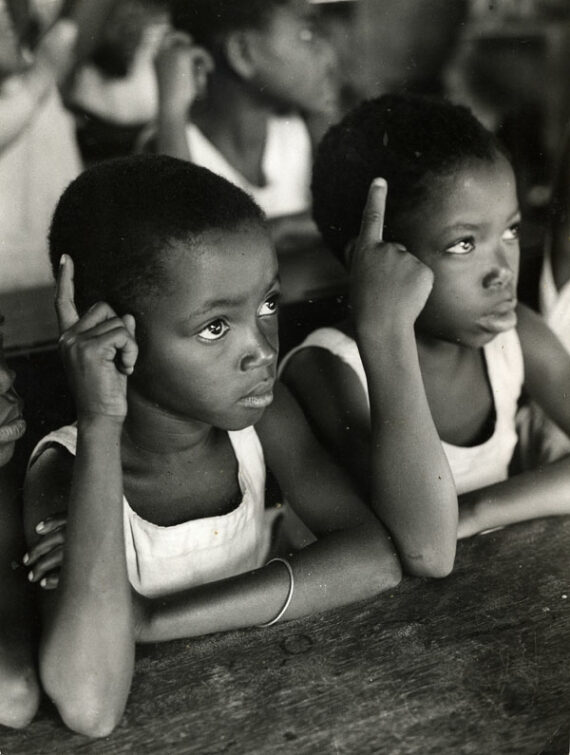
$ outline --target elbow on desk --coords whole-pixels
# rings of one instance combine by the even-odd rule
[[[124,711],[126,700],[118,700],[110,683],[106,691],[102,689],[100,681],[89,674],[81,674],[74,684],[70,683],[57,674],[50,674],[48,669],[40,663],[40,675],[44,689],[57,708],[62,720],[68,728],[75,732],[91,738],[101,738],[110,735],[120,721]]]
[[[408,553],[402,559],[405,572],[411,576],[433,578],[439,579],[449,576],[453,570],[456,549],[454,544],[448,548],[434,549],[425,549],[421,552],[412,554]]]
[[[28,725],[34,717],[38,709],[40,694],[39,687],[34,670],[30,667],[22,674],[11,674],[2,672],[2,679],[0,679],[0,724],[11,728],[20,729]]]

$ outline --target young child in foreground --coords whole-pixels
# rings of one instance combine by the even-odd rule
[[[26,425],[21,413],[21,403],[13,388],[14,374],[5,363],[2,346],[2,335],[0,332],[0,725],[22,728],[34,717],[39,701],[39,687],[35,671],[31,631],[32,625],[32,596],[22,568],[15,568],[20,563],[25,549],[20,496],[21,482],[17,478],[12,459],[15,444],[24,434]],[[3,319],[0,315],[0,326]]]
[[[249,193],[267,214],[274,239],[279,242],[290,236],[319,238],[310,214],[310,180],[312,160],[312,143],[322,136],[322,121],[328,125],[337,119],[338,96],[333,49],[314,26],[311,7],[306,0],[239,0],[177,0],[172,5],[172,23],[176,30],[159,59],[158,70],[159,92],[158,145],[160,152],[192,161],[221,175]]]
[[[352,319],[341,326],[315,331],[284,364],[283,377],[321,437],[371,498],[375,511],[393,535],[405,570],[416,575],[445,576],[453,567],[457,538],[527,519],[570,512],[570,458],[507,479],[517,436],[515,425],[516,404],[523,388],[566,434],[570,433],[570,357],[539,316],[517,303],[520,219],[513,168],[501,147],[466,109],[439,101],[392,95],[362,104],[326,135],[319,149],[313,177],[314,215],[327,244],[350,266]]]
[[[151,642],[274,623],[280,618],[291,619],[370,597],[400,581],[399,565],[381,525],[311,435],[302,413],[282,386],[275,384],[279,282],[276,259],[259,208],[239,189],[205,169],[168,157],[143,156],[104,163],[85,172],[64,193],[53,219],[49,243],[54,269],[61,258],[57,298],[63,356],[76,401],[77,423],[45,438],[32,456],[25,492],[26,524],[32,580],[36,581],[61,564],[58,589],[43,592],[43,630],[39,658],[41,681],[69,727],[92,736],[108,735],[122,715],[132,678],[135,642]],[[269,563],[270,520],[264,513],[265,464],[275,476],[287,500],[313,535],[297,553]],[[64,552],[57,550],[65,536],[58,530],[37,541],[38,524],[64,510],[67,518]]]

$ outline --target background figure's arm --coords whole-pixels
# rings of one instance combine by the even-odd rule
[[[0,152],[11,144],[33,119],[38,108],[62,80],[70,69],[77,32],[77,26],[70,20],[60,20],[45,35],[36,49],[33,63],[27,70],[5,80],[0,86]]]
[[[159,100],[157,123],[157,152],[181,159],[191,160],[186,131],[187,123],[190,117],[190,109],[194,101],[206,91],[208,73],[213,69],[213,61],[204,49],[194,46],[190,37],[182,32],[172,32],[167,34],[155,62],[158,86]]]
[[[22,727],[31,721],[38,707],[40,694],[36,674],[34,656],[34,625],[33,596],[22,563],[25,548],[19,487],[12,471],[3,466],[0,470],[0,724],[18,728]]]

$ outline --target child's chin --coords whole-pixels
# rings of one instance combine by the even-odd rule
[[[517,323],[517,317],[516,310],[505,314],[485,317],[478,323],[481,330],[492,338],[498,335],[514,328]]]
[[[220,429],[228,431],[238,431],[254,425],[261,420],[262,417],[266,410],[266,408],[259,408],[257,409],[251,409],[243,413],[238,417],[231,417],[221,426],[219,425]]]

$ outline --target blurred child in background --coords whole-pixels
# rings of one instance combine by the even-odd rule
[[[0,264],[2,271],[0,278],[0,291],[51,283],[47,252],[47,235],[50,219],[58,197],[63,189],[80,171],[80,161],[74,135],[73,122],[61,104],[58,87],[70,70],[77,31],[75,23],[67,19],[57,21],[44,35],[33,52],[24,48],[12,25],[12,16],[4,7],[2,40],[12,40],[11,55],[3,58],[0,73]]]
[[[200,164],[223,176],[253,196],[269,218],[273,236],[278,242],[290,235],[317,237],[309,215],[312,150],[310,127],[314,125],[316,138],[322,133],[322,118],[333,123],[337,113],[337,85],[333,50],[315,28],[310,5],[304,0],[247,0],[237,3],[230,0],[175,0],[172,7],[172,26],[189,36],[174,35],[159,61],[160,108],[158,134],[158,150]]]

